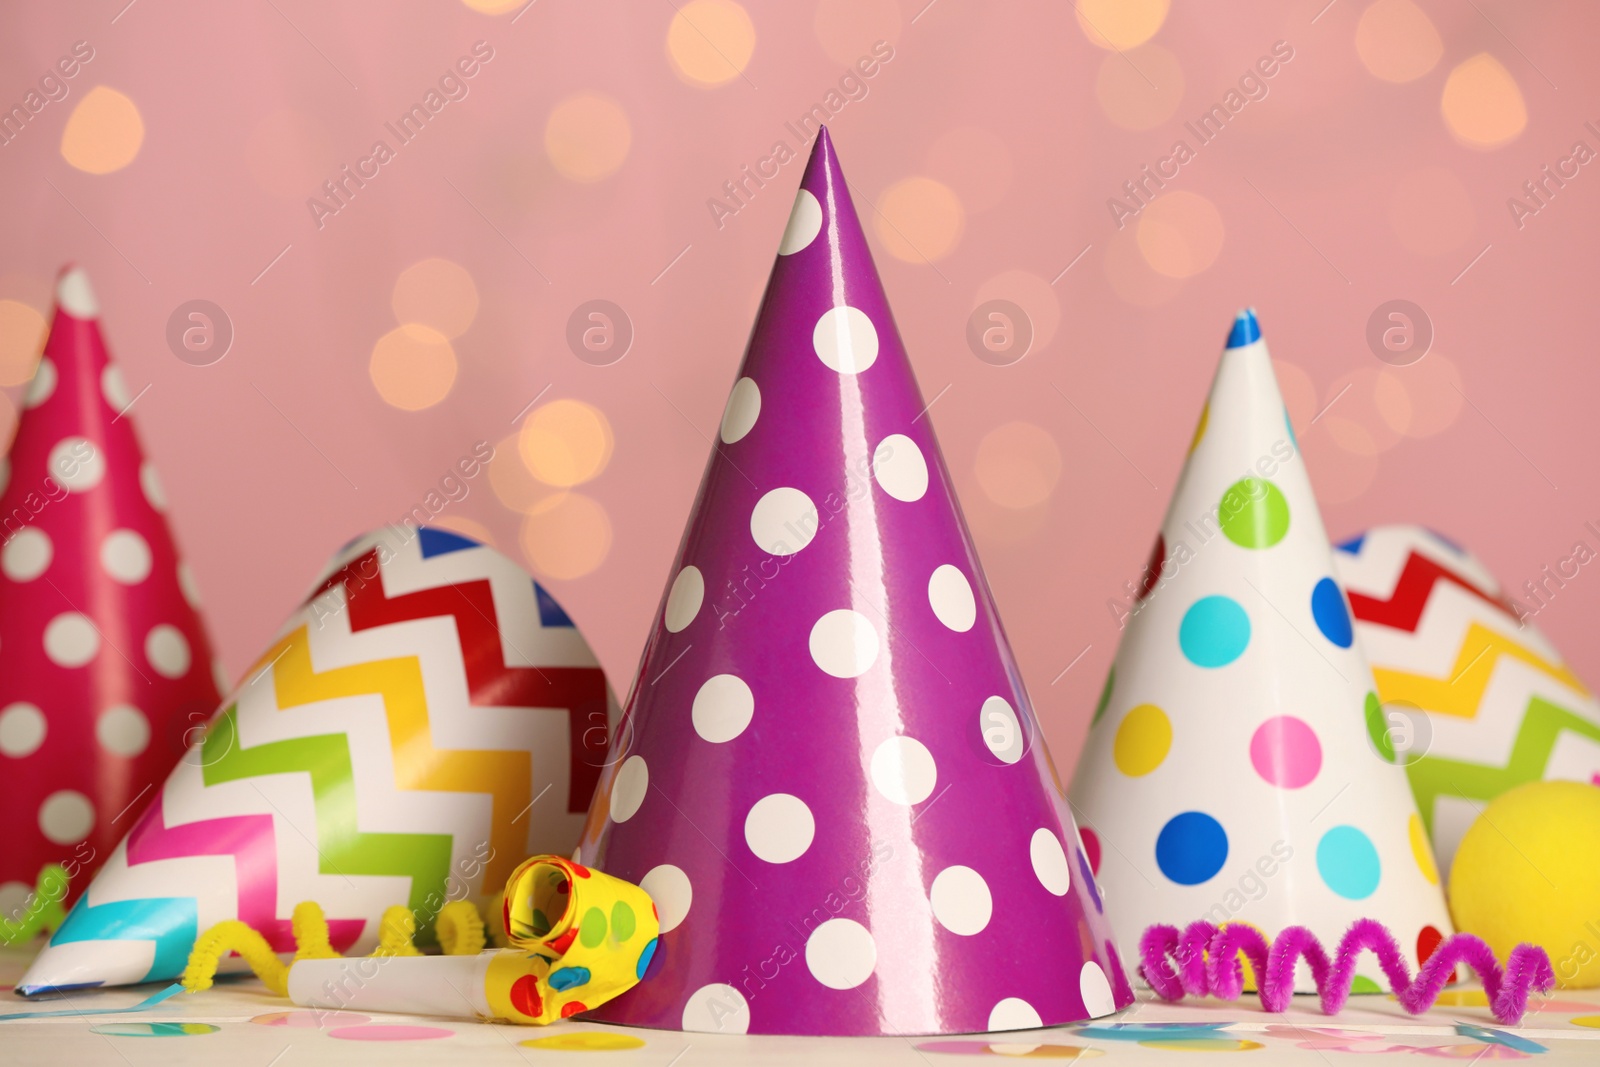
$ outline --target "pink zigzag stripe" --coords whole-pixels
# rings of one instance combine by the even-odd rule
[[[1331,961],[1321,943],[1306,927],[1288,927],[1272,944],[1255,928],[1235,923],[1219,928],[1203,921],[1192,923],[1181,933],[1172,925],[1152,925],[1140,939],[1141,974],[1161,998],[1174,1002],[1187,995],[1238,999],[1243,986],[1242,952],[1251,964],[1263,1009],[1277,1014],[1288,1010],[1293,993],[1295,965],[1303,957],[1310,967],[1324,1013],[1334,1015],[1342,1009],[1350,993],[1357,958],[1368,949],[1376,954],[1400,1005],[1410,1014],[1419,1015],[1432,1006],[1456,965],[1465,962],[1479,975],[1497,1021],[1515,1026],[1525,1013],[1530,992],[1548,993],[1554,986],[1554,972],[1543,948],[1521,943],[1510,952],[1504,972],[1487,944],[1472,934],[1458,933],[1443,942],[1412,979],[1400,949],[1390,932],[1374,919],[1357,920],[1340,941],[1336,958]]]
[[[237,917],[262,934],[276,952],[294,952],[296,947],[290,921],[278,917],[276,904],[278,880],[273,821],[271,815],[246,815],[217,818],[169,827],[163,824],[161,797],[156,799],[129,833],[127,848],[128,866],[159,860],[205,855],[233,856],[238,897]],[[332,919],[328,921],[331,946],[342,953],[356,941],[365,925],[364,919]]]

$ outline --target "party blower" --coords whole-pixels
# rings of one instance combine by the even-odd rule
[[[662,939],[644,983],[587,1018],[659,1028],[728,1033],[841,1035],[934,1034],[1037,1028],[1105,1015],[1133,1002],[1094,880],[998,616],[827,131],[818,133],[647,647],[580,846],[580,860],[642,885],[661,909]]]
[[[287,997],[306,1008],[454,1016],[543,1025],[597,1007],[633,987],[641,980],[656,950],[659,925],[653,901],[638,887],[554,855],[535,856],[518,867],[509,880],[503,909],[509,949],[466,955],[369,957],[295,960],[287,972]]]

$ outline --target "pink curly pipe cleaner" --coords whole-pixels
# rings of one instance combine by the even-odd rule
[[[1466,963],[1480,976],[1495,1019],[1510,1026],[1522,1020],[1530,992],[1548,993],[1554,986],[1553,969],[1543,948],[1521,943],[1512,950],[1503,971],[1489,946],[1475,935],[1460,933],[1445,940],[1412,978],[1396,940],[1382,924],[1370,918],[1356,921],[1341,940],[1332,961],[1318,939],[1305,927],[1289,927],[1272,943],[1253,927],[1235,923],[1219,928],[1200,920],[1181,931],[1171,925],[1152,925],[1140,939],[1141,975],[1158,995],[1167,1001],[1208,994],[1231,1000],[1239,998],[1244,982],[1241,952],[1250,964],[1264,1010],[1277,1013],[1287,1011],[1293,994],[1296,964],[1303,958],[1311,970],[1324,1013],[1332,1015],[1342,1010],[1350,993],[1358,957],[1365,949],[1374,952],[1400,1004],[1409,1014],[1420,1014],[1432,1006],[1457,964]]]

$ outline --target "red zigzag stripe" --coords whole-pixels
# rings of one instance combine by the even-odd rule
[[[353,632],[390,624],[446,615],[454,617],[472,706],[483,707],[566,708],[569,716],[570,748],[568,812],[586,812],[596,787],[609,742],[607,689],[604,674],[600,667],[510,667],[504,661],[490,582],[486,579],[458,585],[439,586],[391,598],[385,596],[380,575],[376,548],[345,565],[313,592],[312,598],[342,583],[345,587]]]
[[[1413,551],[1409,555],[1390,597],[1385,600],[1348,590],[1352,612],[1358,620],[1414,633],[1434,586],[1443,580],[1452,583],[1510,615],[1515,615],[1508,602],[1484,590],[1466,578],[1428,557]]]

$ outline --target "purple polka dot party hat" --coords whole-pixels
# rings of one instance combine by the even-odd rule
[[[1243,311],[1234,324],[1148,565],[1134,586],[1117,655],[1070,790],[1119,941],[1131,946],[1150,923],[1249,922],[1273,937],[1290,925],[1304,925],[1333,945],[1355,919],[1371,916],[1390,927],[1417,965],[1452,930],[1436,866],[1363,651],[1355,640],[1347,595],[1334,576],[1332,554],[1307,472],[1254,312]],[[1379,991],[1375,962],[1372,975],[1358,975],[1356,991]],[[1301,967],[1300,992],[1313,991],[1308,969]]]
[[[642,984],[589,1017],[656,1028],[727,1033],[905,1036],[1027,1029],[1107,1015],[1133,1001],[1092,874],[981,569],[827,131],[818,134],[674,567],[581,842],[578,860],[643,885],[657,904],[662,934]]]

